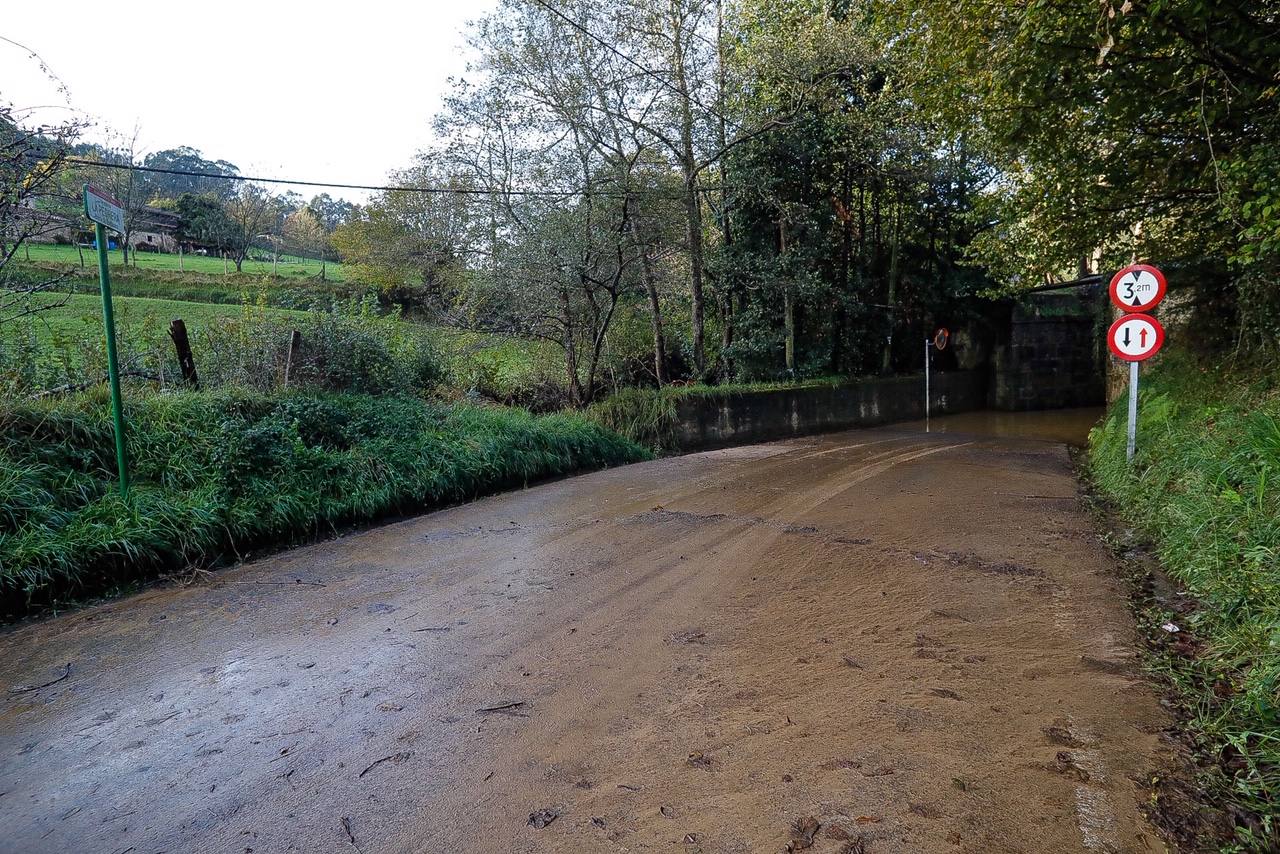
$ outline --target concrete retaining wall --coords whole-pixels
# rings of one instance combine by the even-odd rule
[[[1004,410],[1033,410],[1103,405],[1106,395],[1106,357],[1103,339],[1105,296],[1096,291],[1086,293],[1043,294],[1027,297],[1013,308],[1008,343],[995,350],[990,401],[992,408]]]
[[[924,418],[924,388],[923,375],[868,379],[836,387],[803,388],[721,395],[701,395],[681,400],[677,406],[677,444],[682,451],[700,450]],[[931,408],[934,415],[982,409],[986,403],[987,371],[956,371],[931,376]]]

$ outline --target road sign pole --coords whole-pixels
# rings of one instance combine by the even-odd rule
[[[114,320],[107,250],[106,230],[101,223],[95,223],[95,232],[102,299],[110,391],[112,404],[115,440],[120,492],[123,497],[128,497],[129,485],[125,444],[125,422],[122,409]]]
[[[925,337],[924,350],[925,390],[926,433],[930,432],[930,340]]]
[[[1135,453],[1136,441],[1139,372],[1139,362],[1135,361],[1129,363],[1130,367],[1130,384],[1128,402],[1127,461],[1132,461]]]

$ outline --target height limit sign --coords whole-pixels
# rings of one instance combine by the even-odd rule
[[[1167,286],[1163,273],[1151,265],[1132,265],[1117,272],[1110,282],[1110,299],[1124,314],[1112,324],[1108,332],[1108,347],[1116,358],[1130,363],[1130,387],[1128,401],[1128,423],[1127,458],[1132,461],[1136,445],[1137,410],[1139,363],[1155,355],[1164,345],[1165,331],[1157,319],[1146,312],[1152,309],[1164,298]]]

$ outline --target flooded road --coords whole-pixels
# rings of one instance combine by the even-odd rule
[[[1066,444],[1075,447],[1084,447],[1087,443],[1089,431],[1098,423],[1105,413],[1105,407],[1084,407],[1080,408],[1024,412],[986,410],[934,417],[927,424],[930,433],[959,433],[985,437],[1032,439]],[[924,431],[927,422],[919,421],[900,425],[900,429]]]
[[[1161,764],[1162,709],[1134,668],[1133,628],[1109,559],[1079,507],[1067,452],[1062,443],[982,435],[976,422],[934,420],[929,436],[909,427],[865,430],[667,459],[550,483],[282,554],[214,575],[204,586],[160,589],[0,635],[0,804],[7,823],[0,850],[18,852],[531,852],[554,851],[1077,852],[1164,851],[1139,813],[1144,775]]]

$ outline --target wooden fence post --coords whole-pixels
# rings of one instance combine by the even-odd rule
[[[292,364],[301,344],[301,336],[299,330],[292,330],[290,334],[285,366],[284,381],[285,388],[289,385]]]
[[[199,388],[198,378],[186,328],[183,320],[175,318],[171,322],[169,334],[173,340],[179,364],[184,379],[194,390]]]

